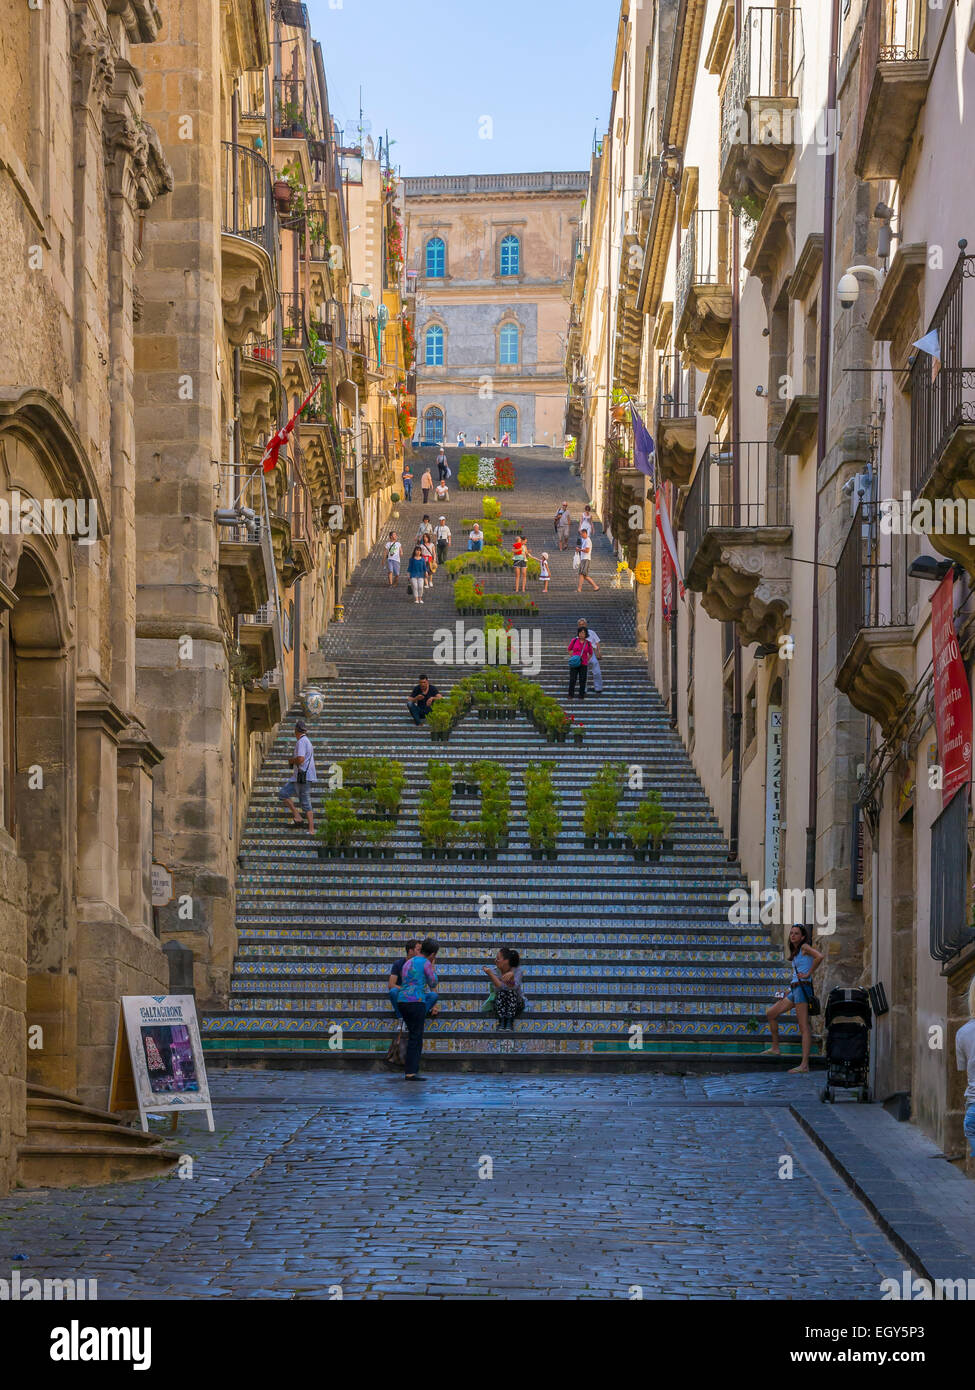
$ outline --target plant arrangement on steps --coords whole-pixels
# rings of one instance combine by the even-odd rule
[[[476,573],[512,569],[514,560],[513,552],[507,551],[496,545],[486,544],[481,551],[473,551],[463,552],[446,562],[446,570],[452,577],[469,572]],[[527,571],[529,577],[538,578],[540,570],[540,562],[532,558],[528,558]]]
[[[485,649],[487,665],[508,665],[511,657],[511,620],[495,613],[485,614],[483,628],[485,635]],[[517,711],[514,707],[505,706],[502,718],[514,718]]]
[[[512,490],[514,486],[514,470],[510,456],[494,458],[468,453],[462,455],[458,466],[457,485],[461,490],[479,490],[485,487],[506,490]]]
[[[629,846],[632,848],[635,860],[642,862],[659,860],[662,851],[671,846],[665,837],[675,818],[674,813],[663,810],[661,792],[654,788],[623,821]]]
[[[507,848],[510,810],[507,770],[497,762],[481,760],[461,765],[454,771],[446,761],[430,760],[427,766],[428,790],[421,803],[419,815],[422,859],[496,859],[500,849]],[[452,816],[451,807],[455,783],[480,794],[480,813],[475,819],[461,821]]]
[[[469,575],[462,574],[454,581],[454,600],[456,610],[459,614],[473,616],[486,612],[491,612],[510,615],[537,614],[538,610],[536,602],[524,594],[490,592],[485,593],[482,585]]]
[[[435,702],[424,722],[429,729],[432,741],[446,741],[454,727],[474,709],[485,718],[511,719],[511,713],[494,713],[494,711],[521,711],[538,730],[552,742],[565,742],[573,725],[573,720],[562,708],[558,701],[549,695],[536,683],[507,668],[487,668],[456,683],[445,697]]]
[[[523,776],[530,848],[532,860],[558,859],[557,842],[562,823],[559,813],[562,798],[555,790],[552,777],[553,763],[547,761],[539,763],[529,763],[526,767]]]
[[[622,840],[615,835],[619,803],[623,795],[625,772],[624,763],[610,762],[603,765],[583,794],[584,807],[582,825],[585,848],[622,848]]]
[[[405,778],[402,764],[394,760],[375,758],[353,758],[340,761],[341,785],[329,793],[325,799],[319,830],[318,857],[395,858],[395,850],[385,843],[395,830],[400,810]]]

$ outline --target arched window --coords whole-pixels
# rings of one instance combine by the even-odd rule
[[[519,360],[519,330],[516,324],[508,323],[501,327],[499,335],[499,363],[503,365],[517,364]]]
[[[520,272],[520,240],[518,236],[511,234],[503,238],[500,245],[500,275],[505,276],[517,276]]]
[[[445,274],[445,264],[446,250],[445,241],[440,237],[433,237],[426,243],[426,268],[425,273],[427,278],[443,278]]]
[[[504,406],[499,413],[499,439],[503,438],[506,433],[509,437],[509,444],[517,444],[518,413],[516,408],[512,406]]]
[[[431,406],[424,412],[424,438],[427,443],[439,443],[443,441],[444,435],[444,413],[439,407]]]
[[[444,329],[437,325],[433,325],[426,329],[425,338],[425,348],[424,361],[426,366],[444,366]]]

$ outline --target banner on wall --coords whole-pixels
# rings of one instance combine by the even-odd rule
[[[969,785],[972,771],[972,709],[969,681],[959,646],[954,620],[954,575],[951,571],[940,584],[932,599],[933,687],[939,756],[942,774],[942,808],[946,807],[960,789]]]
[[[130,996],[121,998],[118,1023],[109,1110],[113,1112],[138,1109],[143,1130],[148,1131],[148,1114],[176,1113],[199,1110],[206,1112],[210,1132],[214,1127],[195,1001],[192,995],[177,996]]]

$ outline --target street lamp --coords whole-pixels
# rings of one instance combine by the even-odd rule
[[[938,560],[930,555],[920,555],[913,560],[908,569],[908,576],[921,580],[937,583],[943,581],[950,571],[955,570],[958,578],[962,568],[949,559]]]

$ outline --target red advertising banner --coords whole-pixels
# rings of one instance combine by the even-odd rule
[[[939,586],[932,599],[933,669],[933,684],[939,755],[942,772],[942,806],[946,807],[959,789],[970,784],[972,764],[972,709],[969,683],[960,650],[954,622],[954,575],[950,572]]]

